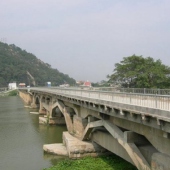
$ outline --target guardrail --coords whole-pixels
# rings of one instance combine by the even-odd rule
[[[107,91],[87,90],[78,89],[58,88],[30,88],[30,90],[34,90],[39,91],[46,92],[59,95],[72,97],[75,98],[80,98],[85,100],[92,99],[100,100],[125,104],[150,108],[158,109],[163,110],[170,111],[170,97],[169,95],[149,94],[130,93],[120,92]]]
[[[110,87],[68,87],[70,88],[66,87],[63,87],[61,88],[68,89],[75,89],[86,90],[101,91],[115,92],[130,93],[135,93],[150,94],[168,95],[170,95],[170,89],[159,89],[143,88],[126,88]],[[56,89],[60,88],[62,87],[59,87],[51,86],[53,87],[47,87],[49,88],[53,88],[51,89],[58,88]]]
[[[170,95],[170,89],[158,89],[142,88],[120,88],[106,87],[102,87],[100,88],[96,88],[96,90],[105,91],[113,91],[129,93],[136,93],[151,94],[155,94],[166,95]]]

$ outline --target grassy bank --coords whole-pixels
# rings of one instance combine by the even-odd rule
[[[8,91],[2,92],[0,93],[0,97],[13,96],[17,96],[18,95],[18,91],[16,90],[11,90],[13,91]]]
[[[8,96],[17,96],[18,92],[17,90],[13,90],[14,91],[10,91],[8,94]]]
[[[118,157],[114,155],[110,156],[105,156],[94,158],[90,157],[86,157],[82,159],[77,160],[73,160],[67,159],[60,162],[57,165],[50,168],[44,169],[45,170],[101,170],[99,169],[104,170],[137,170],[136,168],[129,163],[125,161],[119,157]]]

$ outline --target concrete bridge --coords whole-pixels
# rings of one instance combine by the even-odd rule
[[[135,93],[131,93],[116,91],[87,90],[72,88],[68,89],[64,88],[31,88],[27,89],[19,89],[19,94],[22,99],[33,108],[38,108],[40,115],[39,119],[40,123],[57,124],[66,124],[68,131],[63,133],[63,144],[44,145],[44,150],[58,154],[65,154],[72,158],[76,158],[89,155],[94,156],[111,152],[121,157],[136,166],[140,170],[170,170],[170,96],[168,95]],[[61,151],[64,147],[66,151]]]

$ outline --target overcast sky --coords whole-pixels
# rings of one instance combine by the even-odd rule
[[[77,80],[88,80],[95,82],[105,80],[107,75],[112,73],[115,63],[120,62],[123,58],[134,54],[146,57],[150,56],[155,59],[161,59],[164,65],[170,65],[170,0],[0,0],[0,40],[4,40],[9,44],[14,44],[27,51],[36,55],[36,57],[49,64],[53,67]]]

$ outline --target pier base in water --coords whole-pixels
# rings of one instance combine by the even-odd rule
[[[76,159],[81,158],[86,156],[90,156],[94,157],[107,154],[109,154],[111,153],[94,142],[93,143],[91,142],[82,141],[69,134],[68,132],[63,132],[63,144],[48,144],[43,146],[43,150],[46,152],[58,155],[68,156],[69,158]]]
[[[65,125],[65,121],[64,117],[56,118],[48,118],[47,116],[41,117],[40,115],[39,119],[39,123],[42,124],[58,125]]]

